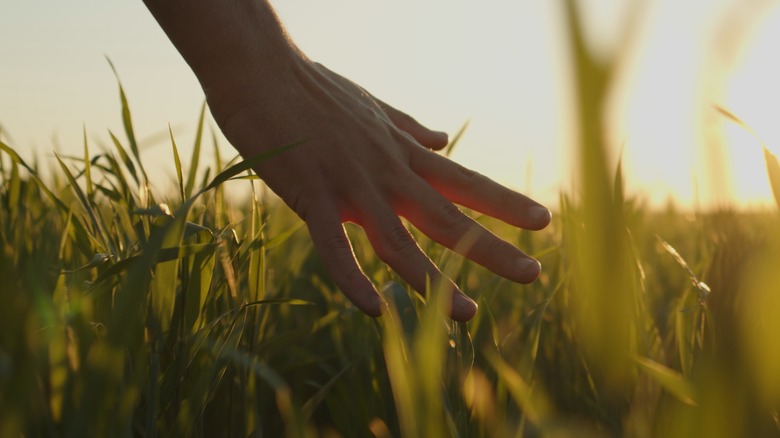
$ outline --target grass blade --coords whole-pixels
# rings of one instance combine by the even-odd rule
[[[289,150],[302,144],[304,142],[297,142],[268,151],[234,165],[226,169],[220,173],[203,189],[197,194],[199,195],[212,189],[217,187],[226,181],[239,174],[273,157]]]
[[[301,221],[289,229],[271,238],[266,242],[264,246],[267,251],[282,244],[288,240],[293,234],[302,228],[305,224],[305,222]]]
[[[469,125],[471,120],[467,120],[456,133],[455,135],[448,145],[444,148],[444,156],[450,157],[456,146],[458,144]]]
[[[87,196],[91,199],[94,191],[92,179],[91,174],[91,164],[89,154],[88,144],[87,137],[86,126],[84,126],[83,129],[84,158],[84,173],[86,181]]]
[[[685,259],[683,258],[675,248],[659,236],[656,235],[657,240],[663,247],[687,273],[694,287],[696,288],[699,295],[699,300],[703,302],[709,295],[711,291],[708,285],[702,281],[701,282],[689,266]]]
[[[48,198],[57,206],[61,213],[67,215],[70,210],[60,199],[56,197],[52,191],[41,181],[34,169],[29,166],[18,154],[15,150],[0,140],[0,149],[7,153],[13,162],[17,163],[26,169],[38,185],[40,189],[44,191]]]
[[[109,135],[112,140],[112,142],[120,155],[123,163],[130,173],[137,185],[141,184],[140,183],[134,164],[125,150],[121,143],[113,133],[109,130]]]
[[[169,131],[170,137],[173,153],[174,161],[177,175],[177,179],[180,195],[183,203],[186,199],[186,192],[183,183],[183,177],[182,168],[177,146],[174,138],[170,124],[169,125]]]
[[[93,229],[92,231],[95,238],[99,238],[106,250],[107,246],[96,215],[91,205],[88,201],[84,193],[69,170],[66,165],[59,156],[55,154],[56,157],[62,169],[78,199],[89,216]]]
[[[540,427],[549,420],[547,418],[547,410],[545,402],[540,398],[538,394],[534,394],[532,386],[525,382],[521,376],[500,357],[497,353],[491,351],[485,355],[488,362],[495,370],[498,376],[500,382],[504,384],[517,405],[521,408],[525,417],[534,425]]]
[[[262,216],[260,212],[261,207],[256,195],[254,184],[251,184],[252,191],[251,202],[251,213],[249,234],[250,240],[248,247],[249,261],[247,285],[250,299],[255,300],[265,298],[266,249],[264,243]]]
[[[11,218],[15,218],[19,217],[18,213],[21,190],[21,179],[19,173],[19,166],[16,162],[12,160],[11,165],[11,175],[9,180],[8,197],[9,213]]]
[[[636,359],[637,363],[658,383],[668,392],[684,403],[694,406],[697,405],[694,395],[695,391],[692,385],[678,372],[650,359],[641,357]]]
[[[140,168],[144,178],[148,180],[146,173],[141,163],[139,150],[133,127],[131,115],[127,98],[115,67],[112,61],[107,56],[106,58],[116,78],[119,88],[122,111],[122,119],[125,130],[133,155]]]
[[[194,141],[193,149],[187,181],[184,189],[187,197],[191,196],[195,183],[201,150],[202,138],[204,124],[206,105],[206,101],[202,105],[199,119],[197,127],[195,142]]]

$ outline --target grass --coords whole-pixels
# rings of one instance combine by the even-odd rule
[[[141,160],[114,136],[114,149],[91,154],[85,141],[83,158],[57,158],[60,171],[47,183],[7,145],[1,143],[0,234],[0,432],[3,436],[38,435],[336,436],[509,436],[570,435],[617,436],[766,435],[778,433],[778,397],[777,284],[778,239],[775,213],[651,211],[621,193],[620,174],[613,176],[605,202],[611,225],[595,228],[584,201],[563,196],[554,224],[542,233],[522,232],[482,216],[479,220],[539,258],[546,269],[538,282],[528,286],[511,284],[418,235],[422,247],[480,303],[480,313],[467,324],[448,321],[437,310],[437,293],[425,298],[411,291],[373,255],[359,228],[349,227],[357,253],[369,275],[394,303],[395,314],[374,320],[353,309],[328,278],[299,219],[282,205],[258,196],[233,206],[222,193],[226,184],[259,184],[244,173],[258,159],[226,167],[219,161],[196,176],[188,197],[181,164],[176,164],[180,190],[162,199],[146,183]],[[611,241],[598,243],[590,233]]]
[[[476,318],[465,324],[445,319],[439,311],[443,295],[433,291],[425,297],[413,292],[377,259],[359,228],[347,225],[357,254],[369,278],[383,287],[393,312],[377,320],[357,312],[329,279],[299,219],[283,205],[259,194],[261,186],[246,170],[283,149],[242,163],[226,162],[217,154],[204,171],[204,117],[199,119],[193,157],[183,163],[171,133],[171,158],[177,174],[177,191],[161,194],[149,186],[133,132],[130,108],[120,85],[124,140],[111,133],[111,147],[96,153],[85,138],[83,157],[57,157],[58,171],[44,182],[37,163],[27,164],[10,145],[0,145],[0,436],[641,436],[775,436],[780,434],[780,334],[779,243],[777,212],[687,212],[649,209],[623,192],[622,173],[608,168],[598,114],[610,81],[609,66],[591,57],[582,41],[574,3],[567,9],[575,56],[581,113],[580,193],[562,194],[553,224],[544,232],[523,232],[483,216],[477,220],[541,260],[545,269],[537,283],[525,286],[508,282],[438,246],[413,229],[423,249],[481,306]],[[233,205],[223,190],[235,184],[252,185],[252,198]],[[776,158],[766,153],[773,188],[780,181]]]

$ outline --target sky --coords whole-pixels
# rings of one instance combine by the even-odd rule
[[[572,191],[571,165],[577,129],[572,126],[572,79],[561,2],[522,0],[400,0],[389,2],[358,0],[272,1],[292,37],[308,56],[358,83],[376,95],[433,128],[453,133],[468,120],[470,124],[452,159],[556,208],[559,191]],[[731,204],[753,207],[771,205],[772,199],[759,142],[744,130],[724,120],[713,107],[724,106],[744,119],[775,152],[780,152],[780,80],[780,61],[776,61],[777,43],[780,39],[780,3],[775,0],[647,0],[629,39],[623,33],[627,0],[582,0],[590,46],[604,57],[620,52],[618,74],[606,112],[610,124],[608,141],[616,157],[621,156],[629,190],[652,205],[662,205],[671,200],[685,207]],[[123,134],[116,82],[105,56],[115,64],[129,100],[136,129],[144,147],[142,157],[161,187],[173,181],[174,170],[166,131],[171,124],[183,157],[189,156],[203,94],[195,78],[140,0],[73,0],[68,2],[0,0],[0,136],[25,156],[51,162],[55,150],[64,155],[82,155],[82,132],[85,128],[92,148],[106,144],[107,131]],[[222,139],[224,157],[235,153]]]

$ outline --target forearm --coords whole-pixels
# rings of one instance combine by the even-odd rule
[[[147,7],[198,78],[207,94],[216,88],[223,89],[219,92],[234,92],[238,90],[224,90],[223,87],[241,87],[248,81],[262,79],[272,80],[288,73],[303,57],[288,37],[269,3],[265,0],[240,0],[224,1],[202,0],[143,0]]]

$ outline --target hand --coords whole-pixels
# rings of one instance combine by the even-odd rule
[[[377,317],[386,305],[356,261],[342,224],[349,221],[362,225],[377,255],[418,291],[424,292],[429,279],[433,286],[439,281],[452,290],[451,317],[465,322],[475,314],[477,305],[446,278],[420,249],[398,217],[403,216],[432,239],[464,255],[505,278],[520,282],[531,282],[539,276],[540,264],[489,232],[455,207],[453,202],[488,214],[516,226],[534,230],[543,228],[550,222],[550,212],[539,204],[431,151],[447,145],[446,134],[429,130],[405,114],[381,102],[350,81],[307,59],[290,40],[267,0],[240,0],[224,3],[205,0],[143,0],[201,82],[214,117],[229,141],[246,157],[304,140],[302,144],[256,167],[257,174],[307,223],[313,242],[331,276],[342,291],[361,311]]]
[[[403,216],[429,237],[510,280],[525,283],[535,280],[541,271],[539,263],[491,233],[458,209],[453,202],[498,218],[514,226],[535,230],[544,228],[550,222],[550,212],[539,204],[433,152],[447,145],[447,134],[428,130],[407,115],[380,101],[352,82],[300,56],[286,74],[276,75],[273,83],[247,76],[241,86],[231,86],[228,92],[213,88],[209,89],[208,97],[214,116],[227,138],[246,158],[270,149],[304,140],[302,144],[258,166],[256,172],[306,223],[315,246],[332,278],[346,296],[365,313],[376,317],[383,312],[384,302],[357,262],[343,227],[344,222],[353,222],[363,227],[377,255],[415,289],[424,293],[428,277],[434,285],[440,279],[453,290],[451,316],[463,322],[474,316],[478,306],[443,275],[418,246],[398,217]]]

